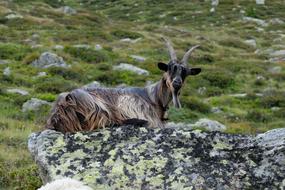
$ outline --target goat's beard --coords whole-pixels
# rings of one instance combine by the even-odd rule
[[[173,103],[176,108],[181,108],[181,104],[179,98],[179,90],[174,90],[172,93]]]

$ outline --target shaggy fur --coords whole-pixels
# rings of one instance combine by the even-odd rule
[[[127,124],[148,123],[150,127],[164,127],[164,122],[167,118],[167,111],[169,103],[173,101],[175,107],[180,108],[181,106],[179,98],[180,91],[187,75],[196,75],[202,70],[198,68],[187,68],[185,64],[191,53],[197,46],[196,46],[188,51],[183,58],[183,62],[178,61],[174,50],[169,41],[165,40],[170,54],[171,60],[168,64],[162,63],[158,63],[159,69],[165,72],[161,80],[154,84],[141,88],[96,88],[78,89],[74,90],[69,93],[62,93],[57,100],[54,105],[49,118],[45,127],[49,129],[53,129],[64,133],[67,132],[88,131],[107,126],[116,124],[117,125]]]
[[[50,183],[48,183],[37,190],[93,190],[93,189],[85,185],[81,182],[70,178],[62,178],[64,179],[59,179],[54,181]]]

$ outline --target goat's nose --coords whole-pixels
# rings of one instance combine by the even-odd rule
[[[182,86],[182,80],[176,79],[173,81],[173,86],[174,88],[178,88]]]

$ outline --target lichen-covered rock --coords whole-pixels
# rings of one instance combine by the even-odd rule
[[[67,64],[66,64],[62,57],[59,56],[53,53],[49,52],[45,52],[41,54],[39,58],[33,61],[32,64],[35,67],[41,68],[58,67],[62,67],[67,68],[71,66]]]
[[[124,63],[120,63],[120,64],[113,67],[114,70],[123,70],[130,71],[139,75],[149,75],[149,72],[148,71],[135,66],[130,64]]]
[[[47,102],[47,101],[35,98],[31,98],[31,99],[25,102],[22,106],[22,112],[33,111],[39,111],[41,107],[45,105],[49,105],[50,107],[51,103]]]
[[[251,136],[226,134],[219,132],[202,132],[198,130],[191,130],[186,127],[170,127],[159,129],[148,128],[135,126],[123,126],[102,129],[98,131],[72,134],[62,134],[58,132],[49,130],[38,133],[34,133],[30,136],[28,145],[31,153],[39,167],[41,177],[45,183],[64,177],[68,177],[79,180],[95,189],[221,189],[282,189],[285,185],[285,129],[277,129],[255,137]]]

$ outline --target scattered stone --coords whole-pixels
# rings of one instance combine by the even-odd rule
[[[284,21],[278,18],[272,18],[274,19],[270,19],[269,22],[270,24],[275,25],[279,25],[284,24]]]
[[[279,51],[275,51],[270,54],[271,57],[285,57],[285,50],[277,50]]]
[[[131,58],[135,59],[135,61],[139,62],[143,62],[147,59],[146,58],[141,56],[135,55],[130,55]]]
[[[90,83],[83,86],[82,88],[86,89],[95,88],[101,87],[101,85],[98,81],[94,81]]]
[[[282,108],[278,107],[271,107],[270,109],[273,111],[278,111]]]
[[[256,4],[259,5],[264,5],[265,4],[265,0],[256,0]]]
[[[207,91],[207,88],[205,87],[199,87],[197,91],[199,93],[197,94],[204,95],[205,95]]]
[[[214,13],[215,12],[215,8],[213,6],[210,10],[210,13]]]
[[[44,100],[42,100],[35,98],[31,98],[31,99],[24,103],[22,107],[22,112],[33,111],[37,111],[44,105],[50,105],[52,104]]]
[[[42,77],[47,76],[47,73],[45,72],[39,72],[37,76],[38,77]]]
[[[280,66],[276,66],[271,68],[270,67],[269,72],[273,74],[277,74],[281,73],[282,69],[282,67]]]
[[[201,118],[203,119],[199,119],[196,123],[190,125],[193,127],[197,127],[205,129],[208,131],[222,131],[226,130],[226,126],[217,121],[212,120],[205,118]]]
[[[270,53],[270,57],[272,57],[268,60],[271,62],[276,62],[285,61],[285,50],[279,50],[277,51],[272,51],[274,52]]]
[[[77,14],[77,11],[74,9],[68,6],[64,6],[60,8],[60,12],[61,11],[65,14],[72,15]]]
[[[246,12],[244,10],[240,10],[240,14],[244,15]]]
[[[231,94],[228,96],[239,98],[243,98],[247,96],[247,93],[238,93],[236,94]]]
[[[87,44],[76,44],[78,45],[73,45],[73,47],[78,48],[83,48],[87,49],[91,48],[91,46]]]
[[[39,40],[40,36],[40,35],[35,33],[35,34],[32,35],[32,40]]]
[[[214,113],[222,113],[223,112],[221,108],[219,107],[213,107],[212,109],[211,107],[211,112]]]
[[[18,14],[10,13],[12,14],[8,14],[8,15],[4,17],[9,20],[16,19],[21,19],[24,17],[22,15]]]
[[[34,44],[36,45],[32,45],[31,48],[33,49],[42,48],[44,46],[40,44]]]
[[[121,63],[118,65],[113,67],[114,70],[123,70],[130,71],[136,73],[140,75],[149,75],[149,72],[148,71],[135,66],[130,64],[125,63]]]
[[[101,45],[100,44],[96,44],[95,46],[95,50],[97,50],[98,51],[103,49]]]
[[[63,50],[64,48],[64,46],[60,45],[56,45],[52,48],[58,50]]]
[[[1,60],[0,58],[0,65],[9,64],[10,62],[11,61],[5,60]]]
[[[141,40],[141,38],[133,39],[129,38],[125,38],[120,40],[122,42],[135,43],[136,43]]]
[[[243,41],[248,45],[254,48],[258,47],[257,46],[256,41],[254,39],[251,39]]]
[[[7,89],[7,92],[10,93],[14,93],[19,94],[24,96],[29,94],[29,92],[25,90],[19,89],[13,88],[15,89]]]
[[[40,176],[45,183],[66,177],[77,179],[94,189],[120,189],[125,186],[131,189],[140,189],[147,187],[146,189],[166,189],[163,184],[167,184],[167,189],[275,189],[282,189],[284,185],[285,174],[284,170],[285,166],[285,129],[276,129],[257,136],[227,134],[220,132],[203,132],[199,130],[192,130],[185,126],[180,127],[150,128],[135,126],[125,126],[109,127],[91,132],[63,134],[59,132],[48,130],[31,134],[29,138],[28,148],[39,168]]]
[[[216,7],[217,6],[219,5],[219,0],[212,0],[211,5]]]
[[[33,61],[32,64],[35,67],[41,68],[58,67],[69,68],[70,66],[71,65],[67,65],[64,61],[63,58],[53,53],[47,52],[45,52],[41,54],[39,58]]]
[[[3,75],[8,76],[10,76],[11,72],[10,68],[8,67],[6,67],[3,72]]]
[[[243,17],[243,20],[249,22],[253,22],[261,26],[266,27],[269,25],[263,20],[255,18],[249,17]]]
[[[256,78],[257,80],[264,81],[266,78],[264,76],[260,75],[259,74]]]
[[[259,27],[256,28],[257,32],[264,32],[264,29]]]

